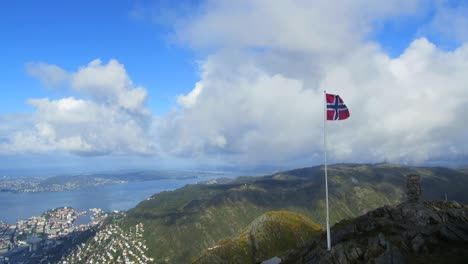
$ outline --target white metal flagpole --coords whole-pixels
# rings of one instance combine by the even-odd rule
[[[327,238],[327,248],[329,252],[331,249],[330,225],[329,220],[329,208],[328,193],[328,189],[327,168],[327,153],[326,134],[327,110],[326,89],[325,91],[324,89],[324,134],[323,132],[324,138],[324,161],[325,179],[325,183],[326,203],[326,218]]]

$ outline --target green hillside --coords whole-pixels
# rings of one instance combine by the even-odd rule
[[[286,210],[300,213],[323,225],[325,220],[323,167],[313,167],[294,170],[262,177],[242,177],[232,182],[221,184],[204,184],[190,185],[174,191],[159,193],[144,201],[130,211],[122,223],[124,229],[142,222],[145,227],[144,237],[149,248],[148,255],[160,263],[187,263],[206,249],[214,246],[219,240],[231,237],[242,232],[243,228],[265,212],[277,210]],[[335,165],[329,167],[329,180],[331,224],[343,219],[357,216],[384,205],[395,205],[403,200],[407,174],[416,173],[422,175],[423,198],[432,200],[441,199],[447,194],[449,199],[468,203],[468,193],[464,190],[468,184],[468,176],[462,172],[444,168],[425,168],[407,167],[389,164],[377,165]]]
[[[257,218],[237,237],[220,241],[214,246],[204,251],[193,263],[200,264],[225,263],[254,264],[273,257],[284,254],[288,250],[304,246],[306,242],[318,235],[322,230],[321,226],[312,221],[308,218],[300,214],[287,211],[272,211],[264,214]]]

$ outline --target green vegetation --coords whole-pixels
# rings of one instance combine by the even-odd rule
[[[264,214],[256,219],[238,236],[232,239],[223,240],[213,247],[208,249],[198,258],[193,262],[198,264],[207,263],[238,263],[242,264],[255,263],[283,254],[288,250],[304,246],[305,242],[318,235],[322,230],[321,226],[304,216],[293,212],[285,211],[272,211]]]
[[[262,177],[243,177],[228,183],[220,184],[206,184],[190,185],[174,191],[160,193],[142,202],[128,213],[120,226],[127,228],[142,222],[145,227],[144,237],[149,248],[148,255],[158,262],[177,263],[187,263],[206,249],[215,246],[218,241],[240,234],[246,226],[259,216],[268,211],[285,210],[301,213],[324,226],[325,218],[324,183],[322,166],[289,171]],[[340,220],[357,216],[384,205],[395,205],[404,200],[406,187],[406,175],[414,172],[422,176],[423,199],[443,199],[446,192],[449,199],[468,203],[468,194],[464,190],[468,184],[468,175],[460,171],[443,168],[429,168],[407,167],[389,164],[377,165],[335,165],[329,167],[329,189],[332,224]]]

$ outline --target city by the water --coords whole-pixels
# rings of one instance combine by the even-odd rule
[[[188,184],[196,183],[198,179],[194,178],[186,179],[167,179],[151,181],[133,182],[100,186],[69,191],[47,192],[0,192],[0,200],[4,201],[0,205],[0,255],[0,263],[9,263],[34,260],[41,261],[60,261],[52,258],[55,256],[66,255],[73,249],[75,244],[83,242],[95,235],[99,227],[107,218],[109,214],[118,215],[125,215],[125,210],[129,209],[152,195],[163,191],[172,190]],[[131,235],[121,232],[119,240],[129,243],[135,243]],[[134,245],[135,250],[145,250],[140,242]],[[74,253],[76,258],[80,258],[80,252],[79,247]],[[143,253],[142,257],[149,259]],[[128,235],[128,240],[123,239]]]
[[[191,178],[189,179],[167,179],[151,181],[137,182],[131,182],[124,184],[109,185],[77,190],[58,192],[44,192],[26,193],[0,192],[0,221],[10,224],[14,224],[18,220],[26,219],[34,216],[38,216],[50,209],[61,207],[71,207],[79,211],[85,211],[91,208],[100,208],[105,211],[124,210],[131,208],[141,201],[156,193],[179,188],[187,184],[195,183],[201,179]],[[78,218],[78,224],[86,220],[86,218]]]

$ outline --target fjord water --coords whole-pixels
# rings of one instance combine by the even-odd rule
[[[130,182],[126,184],[118,184],[72,191],[56,192],[20,193],[0,192],[0,220],[10,224],[14,223],[18,220],[40,215],[47,210],[64,206],[70,206],[81,212],[93,208],[100,208],[106,211],[119,210],[126,210],[133,207],[143,200],[158,192],[177,189],[187,184],[192,184],[201,180],[196,178],[190,179],[173,179],[137,182]]]

